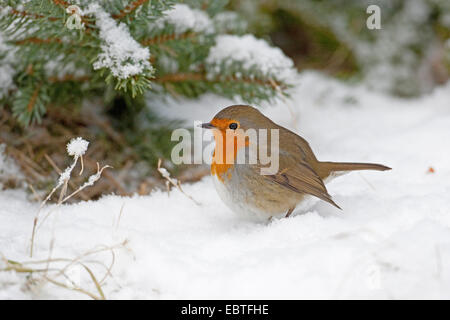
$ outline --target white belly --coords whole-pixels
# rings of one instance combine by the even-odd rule
[[[243,191],[238,188],[233,188],[231,184],[220,181],[216,175],[212,175],[215,187],[218,194],[222,201],[234,212],[238,214],[243,214],[252,217],[256,217],[266,219],[269,217],[267,214],[255,208],[253,208],[249,205],[244,203],[246,197],[243,193]]]

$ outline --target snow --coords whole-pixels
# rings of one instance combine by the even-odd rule
[[[253,35],[248,34],[243,36],[229,35],[219,35],[216,39],[216,44],[212,47],[206,60],[209,76],[216,76],[221,74],[235,63],[239,64],[239,69],[245,71],[252,71],[257,70],[267,77],[280,80],[284,80],[292,78],[295,74],[292,60],[284,55],[280,48],[272,47],[264,40],[255,38]],[[224,64],[224,68],[220,67]]]
[[[15,71],[12,66],[11,66],[7,64],[3,65],[0,65],[0,99],[7,95],[9,89],[13,88],[14,86],[13,78]]]
[[[299,133],[308,140],[319,159],[339,161],[374,161],[393,167],[393,171],[352,173],[333,180],[327,188],[343,211],[319,200],[300,210],[296,210],[291,218],[262,221],[231,212],[220,200],[213,187],[213,180],[209,176],[194,185],[182,184],[184,194],[174,188],[169,194],[164,190],[154,192],[148,196],[125,197],[106,195],[98,201],[87,201],[45,209],[56,211],[36,233],[35,259],[46,259],[51,238],[55,236],[53,256],[71,258],[100,245],[110,246],[128,240],[127,249],[117,250],[112,275],[102,287],[108,299],[235,298],[296,298],[374,298],[379,299],[450,298],[450,185],[449,112],[450,84],[436,89],[433,93],[414,100],[397,99],[359,86],[346,85],[315,73],[303,72],[291,100],[264,107],[262,111],[275,121]],[[29,202],[23,190],[0,191],[0,253],[9,259],[17,261],[29,260],[27,256],[33,219],[39,207],[39,203]],[[169,118],[185,115],[187,124],[192,126],[194,120],[208,121],[223,107],[234,102],[211,95],[206,95],[197,100],[167,101],[159,105],[161,114]],[[0,273],[0,298],[87,298],[80,294],[48,284],[27,290],[25,274]],[[82,274],[80,282],[86,283],[89,275]],[[109,264],[110,256],[104,255],[104,263]],[[185,195],[192,196],[200,205],[196,204]],[[100,267],[93,271],[102,274]]]
[[[2,143],[0,146],[0,190],[4,189],[4,184],[10,181],[15,181],[22,182],[24,178],[22,174],[18,165],[9,157],[5,153],[6,145]]]
[[[175,4],[171,9],[164,11],[164,16],[158,19],[155,23],[156,28],[163,29],[166,23],[174,26],[175,33],[180,34],[185,32],[189,30],[196,32],[212,32],[213,30],[211,21],[208,15],[203,11],[196,9],[191,8],[185,4]]]
[[[79,137],[72,139],[67,145],[67,152],[70,156],[74,156],[78,157],[84,155],[87,150],[89,143],[89,142],[80,137]]]
[[[97,4],[94,3],[89,6],[86,13],[94,14],[96,18],[96,24],[100,30],[100,37],[106,43],[101,46],[102,51],[93,65],[94,69],[108,68],[114,76],[121,79],[125,79],[135,75],[141,74],[145,71],[151,71],[152,67],[149,62],[150,54],[149,49],[140,45],[136,40],[132,38],[127,27],[124,23],[117,24],[116,21]]]
[[[168,178],[170,177],[170,173],[166,170],[168,169],[162,168],[158,168],[158,170],[164,178]]]
[[[241,32],[247,29],[247,22],[239,16],[236,12],[230,11],[224,11],[220,12],[214,16],[213,21],[215,26],[216,32],[225,33],[232,33],[231,31],[237,32]]]
[[[71,139],[67,144],[66,148],[68,155],[74,157],[73,163],[69,166],[61,173],[56,186],[54,190],[62,186],[65,182],[69,180],[72,172],[78,162],[78,158],[83,156],[87,150],[89,142],[80,137]]]
[[[15,70],[13,66],[14,60],[14,51],[10,46],[6,44],[4,36],[0,31],[0,54],[1,52],[0,59],[0,100],[7,95],[8,91],[14,88],[14,83],[13,78],[15,74]],[[0,15],[1,18],[1,12]]]

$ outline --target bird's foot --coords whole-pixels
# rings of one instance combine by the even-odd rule
[[[295,208],[294,206],[294,208],[290,208],[287,212],[285,218],[287,218],[291,215]]]

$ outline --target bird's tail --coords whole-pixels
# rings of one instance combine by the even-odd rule
[[[336,162],[320,162],[320,168],[319,166],[320,175],[323,179],[331,174],[331,173],[336,172],[356,171],[361,170],[373,170],[382,171],[391,170],[391,168],[380,164],[366,163],[358,163]]]

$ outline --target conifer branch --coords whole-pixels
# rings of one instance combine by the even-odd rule
[[[58,43],[62,43],[62,40],[58,38],[40,39],[41,38],[32,37],[31,38],[23,39],[24,40],[15,41],[14,44],[18,45],[22,45],[31,43],[36,44],[43,44]]]
[[[9,12],[13,15],[16,15],[24,17],[29,17],[35,19],[47,19],[50,21],[55,21],[60,20],[60,18],[54,17],[47,17],[42,15],[31,13],[25,11],[21,11],[14,9],[13,9]]]
[[[271,99],[289,87],[290,65],[279,51],[249,35],[233,35],[233,31],[217,29],[213,13],[205,12],[206,8],[185,4],[183,0],[160,0],[154,3],[147,0],[116,0],[111,4],[96,0],[93,7],[86,5],[84,12],[76,5],[72,6],[72,0],[17,0],[17,4],[24,3],[30,4],[6,10],[10,16],[6,23],[0,23],[0,28],[6,30],[11,21],[17,21],[17,25],[7,42],[17,51],[17,58],[24,64],[16,70],[17,80],[24,76],[33,82],[22,82],[8,89],[14,94],[12,107],[14,115],[24,125],[40,119],[47,111],[50,101],[54,104],[69,100],[82,89],[82,94],[97,95],[105,88],[112,88],[116,91],[129,92],[132,98],[151,89],[151,83],[163,85],[164,89],[161,93],[194,97],[209,91],[228,97],[240,96],[249,102]],[[82,30],[76,32],[67,18],[75,15],[77,24],[82,23]],[[148,22],[147,13],[149,6],[157,20]],[[51,72],[47,74],[45,64],[52,59]],[[72,69],[93,71],[79,74]],[[271,66],[270,70],[264,67],[268,59]],[[236,55],[235,51],[243,51],[247,54]],[[46,53],[49,49],[53,51],[47,58]],[[265,49],[268,54],[259,55]],[[155,73],[160,76],[152,78]]]
[[[74,82],[86,82],[90,80],[91,78],[88,76],[83,76],[77,77],[73,75],[66,75],[62,77],[57,77],[53,76],[48,78],[48,81],[51,83]]]
[[[59,17],[49,17],[42,15],[31,13],[24,11],[20,11],[15,9],[11,9],[10,14],[35,19],[47,19],[50,21],[58,21],[63,19]],[[59,6],[63,9],[67,8],[70,4],[67,2],[63,0],[52,0],[52,1],[55,5]],[[81,16],[81,20],[84,24],[86,33],[89,33],[92,29],[89,27],[85,16]]]
[[[55,5],[59,5],[64,7],[65,8],[69,6],[69,3],[63,0],[53,0],[53,2]]]
[[[148,2],[150,0],[135,0],[130,4],[128,5],[122,10],[117,14],[112,15],[113,18],[116,19],[121,19],[134,11],[140,6]]]
[[[28,113],[32,113],[34,107],[36,103],[39,93],[41,85],[38,85],[35,90],[34,90],[30,100],[27,106],[27,109]]]
[[[178,35],[174,33],[173,34],[161,35],[141,41],[141,45],[148,46],[156,44],[161,44],[168,41],[178,40],[182,40],[196,37],[198,33],[188,31],[188,32],[183,33]]]
[[[259,79],[255,78],[243,77],[229,76],[224,79],[218,78],[209,79],[205,73],[177,73],[173,74],[168,74],[161,77],[153,79],[153,81],[160,83],[180,82],[189,81],[200,81],[216,83],[219,82],[229,82],[242,83],[255,84],[263,86],[269,87],[274,90],[278,90],[280,89],[284,90],[287,86],[284,84],[272,79],[268,80]]]

